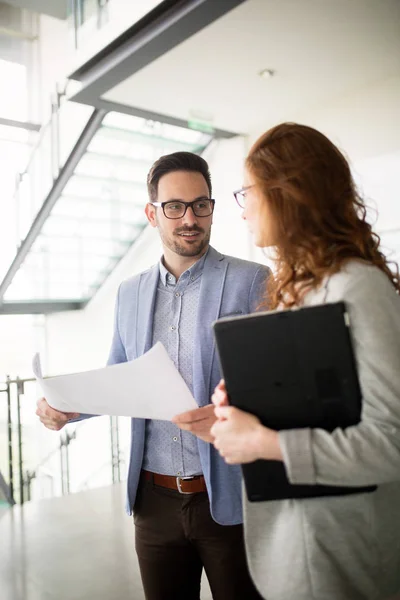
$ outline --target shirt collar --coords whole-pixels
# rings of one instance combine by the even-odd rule
[[[200,277],[203,271],[205,262],[209,249],[207,249],[206,253],[188,269],[181,275],[180,280],[189,279],[193,281],[199,277]],[[160,279],[165,287],[168,283],[174,285],[177,283],[175,276],[168,271],[163,263],[163,258],[161,258],[159,264]]]

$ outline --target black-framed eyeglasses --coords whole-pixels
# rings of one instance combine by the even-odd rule
[[[245,186],[242,188],[233,192],[233,194],[237,203],[241,208],[245,208],[245,204],[247,192],[250,188],[254,187],[255,183],[251,185]]]
[[[156,202],[152,202],[153,205],[157,207],[162,207],[165,217],[169,219],[179,219],[184,217],[188,208],[192,208],[194,215],[198,217],[208,217],[214,212],[215,200],[213,199],[203,198],[205,199],[200,199],[190,202],[178,201]]]

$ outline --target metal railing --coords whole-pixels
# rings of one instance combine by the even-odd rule
[[[9,487],[0,470],[0,507],[6,503],[6,505],[10,506],[14,504],[15,503],[11,495]]]
[[[80,490],[121,481],[125,475],[122,471],[127,462],[125,458],[128,451],[128,442],[124,451],[121,447],[121,426],[119,417],[104,417],[100,433],[93,434],[93,422],[102,418],[84,420],[68,425],[59,432],[50,432],[41,425],[35,416],[36,379],[7,378],[6,382],[0,385],[0,424],[6,431],[4,448],[6,456],[0,466],[11,502],[19,504],[38,498],[69,494]],[[108,447],[106,455],[101,457],[97,466],[91,467],[91,457],[87,457],[86,461],[88,468],[75,477],[71,463],[71,457],[76,465],[82,461],[93,440],[97,441],[100,449]],[[34,482],[39,479],[49,481],[50,487],[46,492],[34,493]],[[35,447],[47,450],[35,463]],[[36,436],[32,435],[32,424],[34,418],[37,427]],[[1,416],[6,412],[6,421],[2,421]],[[0,446],[0,458],[3,450]],[[92,451],[92,456],[98,452]],[[28,414],[29,418],[23,418]]]
[[[69,0],[69,13],[68,18],[70,26],[73,30],[75,49],[79,48],[81,45],[82,30],[89,22],[93,24],[91,29],[98,30],[106,23],[108,18],[107,11],[109,0]]]

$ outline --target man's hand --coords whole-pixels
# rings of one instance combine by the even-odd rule
[[[79,413],[64,413],[56,410],[50,407],[45,398],[42,398],[37,401],[37,406],[36,415],[38,415],[40,420],[45,426],[46,428],[57,431],[61,430],[71,419],[79,418]]]
[[[211,435],[210,430],[212,426],[216,421],[216,417],[214,411],[214,405],[211,404],[206,406],[183,413],[176,416],[172,419],[172,422],[179,426],[183,430],[189,431],[204,441],[211,443],[214,441],[214,437]]]

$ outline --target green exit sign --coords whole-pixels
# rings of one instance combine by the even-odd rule
[[[203,121],[195,120],[191,119],[193,120],[188,120],[188,127],[191,129],[206,133],[213,134],[215,133],[215,130],[211,124]]]

